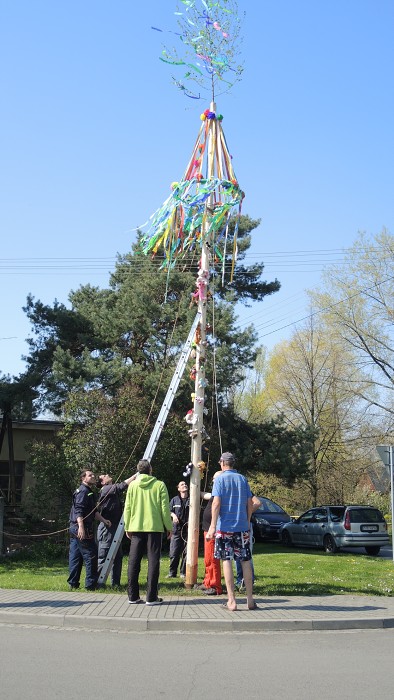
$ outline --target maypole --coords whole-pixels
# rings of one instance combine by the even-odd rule
[[[211,95],[210,107],[201,114],[202,124],[190,159],[182,179],[172,184],[172,193],[162,206],[151,218],[149,229],[142,237],[142,247],[146,254],[164,253],[163,268],[171,269],[179,258],[198,251],[199,259],[196,289],[192,297],[198,308],[200,320],[194,339],[195,363],[189,375],[194,382],[192,406],[186,418],[191,439],[190,504],[186,565],[186,587],[192,587],[197,579],[198,549],[200,521],[200,485],[205,469],[202,453],[203,444],[208,437],[204,426],[205,404],[207,345],[207,302],[212,296],[209,288],[211,272],[216,264],[222,264],[224,277],[225,252],[230,218],[236,216],[234,236],[232,270],[235,262],[237,222],[240,215],[243,196],[236,179],[222,127],[222,115],[216,113],[215,92],[218,85],[224,87],[221,92],[226,92],[240,77],[243,67],[233,65],[240,25],[236,3],[231,0],[181,0],[184,12],[177,12],[182,48],[191,54],[191,59],[180,58],[175,51],[164,50],[160,60],[187,71],[180,79],[173,79],[178,88],[190,99],[200,99],[201,95],[186,86],[192,80],[203,90],[207,81]],[[225,78],[229,72],[233,82]],[[155,31],[163,31],[154,26]]]
[[[190,477],[190,505],[187,546],[185,587],[191,587],[197,580],[199,529],[200,481],[203,474],[202,445],[202,431],[197,428],[203,425],[206,380],[205,373],[206,349],[207,301],[211,262],[210,253],[213,241],[210,232],[210,225],[214,209],[214,198],[212,192],[206,201],[202,229],[202,236],[201,257],[196,285],[198,292],[198,309],[201,315],[200,332],[196,344],[196,370],[193,413],[193,423],[195,427],[192,433],[191,460],[193,467]],[[216,138],[213,128],[216,124],[215,120],[211,119],[208,140],[207,167],[207,180],[214,180],[214,161]],[[215,114],[216,106],[213,101],[210,106],[210,114]]]

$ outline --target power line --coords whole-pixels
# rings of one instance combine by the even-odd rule
[[[386,282],[394,280],[394,276],[391,276],[383,280],[358,291],[357,292],[342,299],[321,309],[312,312],[292,322],[274,330],[260,335],[261,338],[263,338],[279,331],[295,325],[305,320],[313,318],[313,317],[326,312],[365,293],[373,289],[375,289]],[[256,331],[260,327],[264,327],[265,323],[260,326],[256,326]]]

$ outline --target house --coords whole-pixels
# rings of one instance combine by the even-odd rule
[[[381,494],[387,494],[390,490],[390,468],[382,463],[378,463],[370,467],[361,477],[358,485],[363,488],[367,488],[371,491]]]
[[[63,427],[63,423],[59,421],[49,420],[42,420],[20,421],[12,421],[14,464],[14,495],[12,491],[13,476],[10,469],[9,452],[9,446],[7,432],[4,436],[2,447],[0,454],[0,494],[3,498],[6,506],[14,501],[16,510],[23,504],[27,489],[33,485],[33,477],[27,469],[29,458],[29,444],[35,439],[42,441],[52,441],[58,430]]]

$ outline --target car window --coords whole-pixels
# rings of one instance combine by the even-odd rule
[[[312,522],[314,518],[314,515],[315,511],[313,510],[311,510],[305,513],[301,516],[300,517],[297,522],[303,523]]]
[[[314,518],[313,518],[315,522],[327,522],[328,520],[327,512],[325,508],[319,508],[321,509],[316,509],[314,512]]]
[[[279,513],[283,513],[285,512],[280,506],[269,499],[264,497],[257,496],[261,502],[261,506],[254,513],[265,512]]]
[[[345,507],[341,507],[340,506],[336,507],[330,507],[329,509],[331,520],[334,522],[340,522],[343,518],[345,510]]]
[[[382,514],[378,509],[370,508],[349,508],[350,521],[354,523],[377,522],[383,522],[384,518]]]

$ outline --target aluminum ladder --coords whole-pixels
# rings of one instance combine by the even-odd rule
[[[142,459],[151,460],[168,416],[170,409],[190,355],[193,341],[197,327],[201,319],[201,313],[198,312],[191,327],[190,331],[180,356],[172,379],[154,427],[149,441]],[[104,585],[111,569],[114,559],[122,542],[124,531],[124,520],[122,516],[114,536],[107,556],[98,579],[98,585]]]

